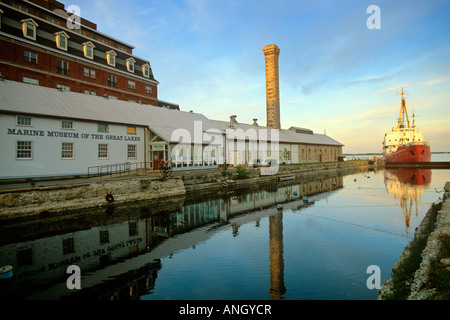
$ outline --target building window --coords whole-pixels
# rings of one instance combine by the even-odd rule
[[[138,229],[137,221],[129,221],[129,236],[137,236],[139,234]]]
[[[127,69],[129,72],[133,72],[134,74],[134,66],[135,60],[132,58],[128,58],[127,60],[126,58],[126,63]]]
[[[136,127],[128,127],[127,130],[127,134],[136,134]]]
[[[39,80],[32,78],[27,77],[23,77],[23,82],[26,83],[34,85],[39,85]]]
[[[96,75],[96,74],[95,70],[87,68],[84,68],[84,75],[85,77],[89,77],[93,79],[95,79]]]
[[[69,75],[69,65],[67,61],[57,59],[57,73],[63,75]]]
[[[16,119],[16,125],[21,126],[31,126],[32,124],[32,118],[28,116],[17,116]]]
[[[32,142],[30,141],[17,141],[16,156],[17,159],[32,159]]]
[[[100,244],[105,244],[110,242],[109,239],[109,230],[100,230]]]
[[[142,70],[143,76],[147,77],[148,79],[150,76],[150,66],[147,62],[147,64],[145,64],[142,66]]]
[[[23,57],[24,61],[32,63],[37,64],[37,57],[38,57],[37,53],[32,52],[25,50],[24,49],[24,53]]]
[[[128,159],[136,159],[136,147],[138,146],[134,145],[127,145],[127,155]]]
[[[82,44],[83,48],[84,55],[86,58],[93,59],[93,54],[95,46],[92,42],[89,41]]]
[[[47,22],[48,20],[51,24],[52,23],[56,25],[59,25],[59,21],[56,19],[49,16],[47,18]]]
[[[134,81],[128,80],[128,88],[131,89],[136,89],[136,86]]]
[[[33,257],[32,248],[25,248],[27,249],[22,249],[17,251],[17,262],[19,267],[28,266],[32,266],[33,264]]]
[[[61,129],[74,129],[73,122],[72,120],[61,120]]]
[[[13,7],[20,10],[24,12],[28,12],[28,8],[23,5],[16,3],[15,4],[14,2]]]
[[[118,55],[112,50],[107,52],[106,53],[106,57],[108,65],[115,66],[115,57]]]
[[[90,95],[94,95],[95,96],[96,95],[95,91],[84,90],[84,94]]]
[[[64,142],[63,141],[61,151],[62,149],[61,158],[64,159],[73,159],[74,157],[74,143],[68,143]]]
[[[114,75],[109,74],[108,77],[108,86],[111,87],[116,88],[117,84],[117,77]]]
[[[57,48],[67,51],[69,37],[67,33],[63,31],[59,31],[61,32],[56,32],[55,35],[56,44]]]
[[[108,157],[108,144],[99,144],[98,147],[98,158],[103,159],[109,158]]]
[[[23,36],[30,39],[35,40],[36,40],[36,27],[38,27],[38,25],[33,19],[29,18],[27,19],[25,19],[21,20],[22,26]]]
[[[152,90],[151,86],[145,86],[145,92],[149,94],[153,93],[152,92]]]
[[[66,238],[68,239],[63,239],[63,254],[70,254],[75,252],[74,243],[74,238]]]
[[[57,89],[61,91],[70,91],[70,86],[65,85],[61,84],[57,84]]]
[[[98,124],[98,132],[108,133],[108,129],[109,129],[107,124]]]

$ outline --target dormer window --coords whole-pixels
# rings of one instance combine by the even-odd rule
[[[59,49],[67,51],[69,37],[67,33],[63,31],[61,31],[55,33],[56,45]]]
[[[147,63],[142,66],[142,70],[143,76],[144,76],[148,78],[150,77],[150,65]]]
[[[129,58],[127,59],[126,60],[127,70],[134,73],[134,63],[136,62],[133,58]]]
[[[108,65],[115,66],[115,57],[118,55],[112,50],[107,52],[106,53],[106,57]]]
[[[82,43],[84,55],[86,58],[93,59],[93,54],[95,46],[91,41],[87,41],[89,42]]]
[[[29,18],[27,19],[25,19],[21,20],[22,25],[22,29],[24,37],[34,40],[36,40],[36,27],[38,27],[38,25],[33,19]]]

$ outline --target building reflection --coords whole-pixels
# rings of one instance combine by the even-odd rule
[[[0,265],[13,265],[14,275],[12,279],[0,282],[0,297],[24,299],[139,299],[142,295],[151,294],[157,280],[158,271],[162,268],[161,259],[205,241],[219,231],[227,229],[237,235],[239,231],[239,226],[252,221],[256,224],[264,217],[269,217],[270,293],[271,299],[281,299],[286,291],[284,282],[283,239],[283,213],[275,208],[277,204],[301,200],[303,196],[323,192],[342,187],[343,181],[342,176],[313,181],[295,182],[264,186],[250,192],[233,192],[224,194],[219,198],[207,197],[201,202],[193,202],[188,199],[176,198],[165,201],[142,203],[120,207],[109,207],[84,212],[77,217],[69,214],[56,217],[40,217],[0,228],[0,232],[5,231],[0,248]],[[67,266],[77,264],[82,271],[82,289],[72,291],[66,288]]]
[[[284,268],[283,245],[283,224],[282,219],[283,215],[282,210],[274,215],[269,217],[269,241],[270,263],[270,289],[269,294],[273,300],[280,300],[286,292],[286,289],[284,283]]]
[[[402,208],[405,223],[406,233],[408,234],[411,216],[413,212],[413,207],[415,207],[415,214],[418,215],[418,197],[424,194],[431,181],[432,173],[431,169],[389,169],[384,172],[385,183],[388,194],[393,195],[395,199],[398,199]]]

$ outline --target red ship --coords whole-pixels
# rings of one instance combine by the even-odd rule
[[[383,144],[383,156],[386,162],[430,162],[431,158],[431,150],[428,141],[424,141],[422,131],[418,130],[415,125],[414,114],[413,117],[413,122],[411,126],[407,111],[403,88],[400,96],[402,96],[400,114],[398,121],[397,127],[393,127],[391,132],[385,133]]]

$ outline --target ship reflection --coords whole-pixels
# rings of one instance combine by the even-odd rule
[[[392,194],[395,199],[399,199],[402,209],[405,221],[406,231],[407,235],[409,229],[411,216],[414,206],[416,217],[418,214],[418,197],[424,194],[425,190],[431,182],[431,169],[390,169],[385,171],[385,183],[388,194]]]

